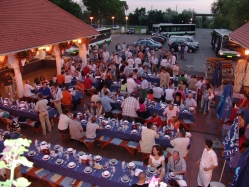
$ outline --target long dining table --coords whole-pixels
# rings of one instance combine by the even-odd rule
[[[91,184],[98,185],[102,187],[127,187],[133,184],[138,182],[138,178],[130,173],[132,173],[129,167],[127,162],[115,160],[117,161],[112,165],[111,159],[103,157],[99,160],[95,160],[93,157],[97,155],[90,155],[86,153],[82,153],[90,157],[94,160],[93,163],[95,165],[90,165],[92,171],[88,173],[85,173],[86,163],[80,163],[79,151],[72,152],[68,152],[68,148],[59,148],[59,152],[63,154],[54,153],[53,154],[51,150],[55,150],[55,145],[50,144],[50,159],[46,160],[44,159],[43,154],[38,147],[40,146],[40,142],[38,140],[38,145],[33,144],[29,147],[29,151],[35,151],[35,155],[30,155],[28,152],[24,154],[28,159],[33,162],[35,166],[40,167],[59,174],[70,177],[77,180],[82,180]],[[147,178],[148,181],[155,174],[150,173],[146,167],[137,164],[134,169],[139,169],[146,172]],[[124,183],[120,177],[127,175],[130,179],[128,182]],[[103,171],[109,171],[110,175],[109,177],[103,177]],[[69,168],[68,165],[70,162],[74,162],[76,164],[75,167]],[[163,179],[163,181],[167,182],[169,178],[168,172]],[[58,164],[57,162],[58,158],[62,159],[64,163]],[[103,165],[107,167],[106,169],[103,169]],[[185,179],[185,177],[178,177],[182,179]]]
[[[18,134],[6,131],[2,129],[0,129],[0,152],[1,154],[4,148],[5,148],[4,143],[4,134],[7,133],[8,133],[8,134],[11,138],[12,139],[16,139],[22,136],[22,134]]]

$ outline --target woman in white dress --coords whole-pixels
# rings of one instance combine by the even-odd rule
[[[156,173],[158,174],[161,173],[161,174],[165,172],[165,157],[164,157],[162,149],[160,145],[155,145],[152,147],[152,151],[150,156],[149,157],[149,162],[148,160],[149,165],[155,168],[156,169],[157,169]]]

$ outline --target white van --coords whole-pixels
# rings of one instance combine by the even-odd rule
[[[174,41],[183,41],[189,44],[190,45],[195,46],[193,47],[199,48],[199,43],[195,40],[194,40],[193,36],[179,36],[171,35],[169,39],[169,44],[168,42],[169,47]]]

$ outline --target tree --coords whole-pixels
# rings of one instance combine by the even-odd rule
[[[51,2],[74,16],[80,19],[82,19],[82,10],[79,4],[71,0],[50,0],[50,2]]]
[[[172,23],[174,18],[178,16],[178,12],[174,10],[170,9],[172,8],[168,8],[167,7],[166,12],[165,11],[163,17],[164,21],[165,21],[169,23]]]
[[[102,25],[102,21],[104,18],[112,20],[111,19],[111,17],[114,16],[116,20],[121,19],[121,18],[124,19],[125,11],[126,10],[128,9],[128,4],[127,6],[126,1],[114,0],[82,0],[87,9],[91,14],[94,18],[94,21],[99,23],[100,27]]]

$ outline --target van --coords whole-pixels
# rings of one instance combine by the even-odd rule
[[[188,43],[188,44],[193,46],[197,48],[199,48],[199,43],[192,37],[194,36],[179,36],[171,35],[169,39],[169,44],[168,42],[169,47],[174,41],[182,41]]]

